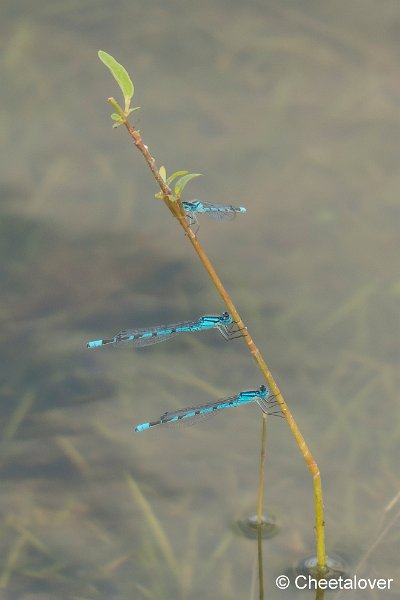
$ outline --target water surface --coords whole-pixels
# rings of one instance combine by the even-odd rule
[[[256,406],[229,412],[197,426],[134,434],[134,424],[157,418],[165,410],[208,401],[260,385],[261,377],[241,340],[227,344],[214,332],[178,338],[165,345],[139,350],[87,352],[86,341],[115,334],[120,328],[180,321],[224,309],[185,238],[155,195],[156,189],[145,164],[122,129],[112,130],[106,98],[119,92],[96,55],[99,47],[113,54],[131,72],[136,84],[135,103],[143,108],[134,118],[159,165],[205,174],[187,188],[187,198],[247,206],[247,214],[228,224],[202,221],[199,236],[273,372],[318,463],[323,477],[328,552],[340,553],[361,576],[394,577],[398,571],[399,503],[388,504],[399,492],[398,462],[399,438],[399,191],[400,87],[398,81],[398,2],[347,2],[225,2],[46,2],[3,2],[1,54],[3,156],[0,187],[2,321],[0,350],[3,375],[1,411],[1,584],[4,599],[256,598],[256,549],[254,541],[237,536],[231,523],[256,509],[260,416]],[[312,481],[283,419],[269,419],[265,508],[281,522],[280,534],[265,543],[266,592],[270,598],[294,597],[275,588],[275,577],[314,551]],[[378,598],[373,592],[347,593],[350,598]],[[398,586],[384,598],[398,597]]]

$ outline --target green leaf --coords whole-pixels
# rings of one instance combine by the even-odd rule
[[[161,177],[165,184],[166,182],[166,170],[164,166],[161,166],[159,170],[160,177]]]
[[[110,116],[112,117],[110,118],[116,121],[121,121],[121,117],[120,115],[116,113],[112,113]]]
[[[129,106],[130,101],[134,94],[134,87],[130,77],[125,68],[120,64],[109,54],[99,49],[98,55],[101,61],[108,67],[121,89],[125,100],[126,107],[130,107]]]
[[[168,177],[167,182],[168,186],[176,177],[187,174],[189,172],[185,170],[182,171],[179,171],[175,172],[171,175]]]
[[[179,179],[178,180],[175,185],[175,195],[179,198],[183,190],[189,181],[194,178],[201,176],[201,174],[195,174],[191,173],[193,174],[188,174],[184,176]]]

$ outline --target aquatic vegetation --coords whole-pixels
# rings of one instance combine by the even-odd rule
[[[182,169],[168,176],[164,165],[157,169],[156,162],[138,129],[128,119],[130,114],[139,107],[131,108],[130,104],[134,93],[134,86],[126,69],[107,53],[101,50],[98,54],[100,59],[108,68],[120,87],[124,100],[123,109],[113,97],[107,99],[115,111],[111,116],[114,121],[114,127],[125,126],[135,146],[142,154],[160,190],[154,197],[162,200],[181,226],[198,257],[209,275],[211,281],[225,304],[230,321],[234,323],[267,382],[269,391],[278,405],[291,431],[313,477],[315,512],[315,527],[317,547],[316,564],[321,574],[325,572],[326,561],[322,491],[320,472],[285,400],[260,351],[255,345],[249,331],[215,269],[199,241],[197,234],[191,227],[197,220],[187,218],[188,212],[217,212],[226,213],[245,212],[243,207],[236,209],[232,206],[218,209],[216,205],[199,201],[186,202],[181,197],[188,183],[200,175]],[[157,327],[149,330],[132,330],[124,331],[109,340],[100,340],[89,342],[88,347],[96,347],[126,341],[141,344],[147,344],[168,339],[180,330],[184,331],[199,330],[198,322],[191,322],[182,325]],[[261,536],[262,508],[267,410],[263,411],[260,473],[258,493],[258,522],[260,526],[259,541],[259,563],[260,597],[263,593],[261,558]],[[205,410],[209,412],[217,411],[222,404],[215,404],[192,408],[182,412],[178,411],[168,412],[157,421],[137,426],[136,431],[150,428],[157,424],[180,420],[190,416],[194,416]]]

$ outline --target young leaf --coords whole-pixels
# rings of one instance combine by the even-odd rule
[[[128,116],[133,112],[138,110],[142,107],[132,107],[134,108],[130,108],[127,112],[127,116]]]
[[[161,166],[159,170],[160,177],[161,177],[165,184],[166,182],[166,170],[164,166]]]
[[[167,182],[168,186],[176,177],[187,174],[189,172],[185,170],[182,171],[179,171],[175,172],[171,175],[168,177]]]
[[[164,200],[167,198],[172,202],[176,202],[176,197],[175,197],[172,195],[167,195],[167,196],[161,191],[157,193],[156,193],[154,197],[159,199]]]
[[[125,100],[125,104],[128,108],[131,99],[134,93],[134,87],[129,75],[123,66],[116,61],[113,57],[104,51],[100,50],[98,53],[100,60],[108,67],[121,89]]]
[[[190,180],[199,176],[201,176],[201,174],[192,174],[194,173],[185,175],[179,179],[178,180],[175,185],[175,195],[179,198],[183,190],[187,184]]]

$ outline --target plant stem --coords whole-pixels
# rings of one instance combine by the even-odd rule
[[[261,529],[262,520],[263,502],[264,478],[265,466],[266,444],[266,432],[267,416],[263,411],[262,416],[262,432],[261,439],[260,462],[259,482],[258,491],[257,520],[259,529]]]
[[[264,600],[264,587],[263,564],[262,541],[262,527],[260,523],[258,523],[257,530],[257,545],[258,567],[259,589],[259,600]],[[263,424],[267,421],[263,418]]]
[[[213,266],[188,223],[183,209],[180,200],[174,201],[170,199],[173,194],[171,189],[162,179],[156,166],[155,160],[144,143],[138,130],[126,120],[125,125],[135,145],[143,155],[164,196],[164,200],[169,209],[179,222],[203,265],[210,277],[238,328],[242,332],[243,338],[248,347],[251,354],[264,376],[271,392],[277,401],[310,472],[313,478],[315,517],[315,527],[317,551],[317,564],[322,574],[326,568],[326,557],[324,527],[324,518],[321,477],[319,469],[293,416],[286,403],[282,394],[265,361],[250,335],[228,293],[222,283]],[[259,491],[258,502],[258,512],[262,503],[262,496]]]
[[[258,558],[259,597],[259,600],[264,600],[264,583],[263,572],[262,549],[262,522],[264,479],[265,467],[266,445],[266,434],[267,416],[263,411],[262,416],[261,450],[260,451],[260,466],[258,490],[257,521],[257,536]]]

